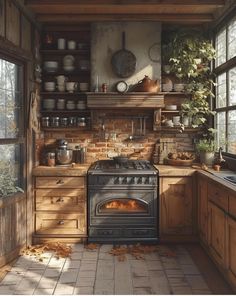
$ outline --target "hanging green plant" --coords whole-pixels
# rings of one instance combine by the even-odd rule
[[[210,66],[212,61],[215,57],[215,50],[209,40],[203,36],[200,32],[191,30],[179,30],[169,35],[169,41],[165,44],[163,53],[165,62],[168,61],[171,71],[181,82],[185,84],[185,91],[191,98],[191,100],[187,100],[181,107],[181,114],[182,116],[186,115],[191,117],[191,126],[194,128],[198,127],[202,129],[201,137],[210,139],[214,138],[214,130],[209,125],[209,118],[215,114],[211,109],[209,103],[210,98],[214,97],[212,90],[214,84],[212,71]]]

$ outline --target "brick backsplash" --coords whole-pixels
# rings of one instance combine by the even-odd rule
[[[169,133],[162,134],[159,132],[153,132],[152,126],[153,122],[152,112],[150,111],[143,112],[139,114],[132,110],[126,111],[121,110],[116,112],[109,112],[99,111],[93,112],[93,122],[91,130],[66,131],[60,132],[62,131],[45,132],[39,135],[36,139],[36,143],[37,151],[36,155],[39,159],[36,160],[43,165],[45,157],[44,156],[45,152],[55,149],[57,140],[63,138],[67,140],[70,148],[74,149],[75,145],[81,145],[87,148],[86,159],[87,164],[100,159],[107,159],[118,154],[124,154],[133,158],[146,159],[152,161],[152,159],[155,148],[156,142],[166,143],[171,142],[172,146],[168,148],[172,151],[176,149],[178,151],[193,151],[193,134],[179,133]],[[135,136],[140,136],[140,120],[132,118],[135,116],[143,116],[147,117],[145,135],[137,138]],[[132,119],[134,125],[134,139],[130,140],[129,138],[132,134]],[[102,129],[102,123],[105,127],[105,133]]]

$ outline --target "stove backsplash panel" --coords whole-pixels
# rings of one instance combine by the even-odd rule
[[[137,115],[137,111],[123,110],[119,112],[103,111],[98,111],[94,112],[93,125],[91,130],[83,131],[82,130],[61,132],[60,131],[46,132],[38,134],[36,140],[36,164],[44,164],[44,153],[45,149],[52,149],[56,147],[56,141],[62,138],[66,139],[69,143],[70,148],[74,148],[77,145],[81,145],[87,148],[86,159],[86,163],[92,163],[97,160],[110,158],[118,154],[123,154],[134,157],[138,159],[152,160],[156,142],[160,141],[162,145],[168,151],[175,149],[178,151],[193,151],[193,134],[182,133],[169,133],[161,134],[152,130],[152,123],[153,121],[152,112],[148,111],[139,115],[147,117],[146,124],[145,136],[140,136],[140,128],[138,120],[131,117]],[[132,119],[133,121],[133,135],[132,132]],[[134,139],[129,139],[131,135]],[[126,116],[130,118],[123,118]]]

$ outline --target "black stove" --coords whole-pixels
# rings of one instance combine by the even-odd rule
[[[113,160],[102,160],[94,163],[88,171],[88,224],[89,236],[88,240],[91,242],[111,243],[120,242],[156,242],[158,238],[158,189],[159,184],[158,171],[148,161],[142,160],[129,160],[125,162],[119,163]]]

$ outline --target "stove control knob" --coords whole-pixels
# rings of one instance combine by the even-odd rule
[[[143,183],[148,184],[149,184],[150,181],[148,176],[146,179],[145,177],[145,182]]]
[[[142,184],[143,182],[142,181],[142,177],[139,177],[137,181],[137,184]]]
[[[122,181],[122,184],[127,184],[127,177],[124,177]]]
[[[135,177],[131,177],[129,183],[131,184],[135,184]]]
[[[118,177],[114,178],[114,184],[120,184],[120,179],[121,178]]]

